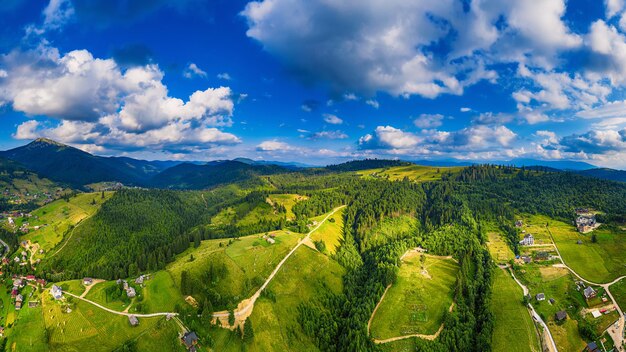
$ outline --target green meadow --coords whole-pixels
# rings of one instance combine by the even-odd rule
[[[524,305],[522,301],[523,293],[522,289],[513,279],[507,271],[497,268],[494,271],[494,278],[492,294],[491,307],[495,317],[495,324],[492,339],[492,347],[494,352],[537,352],[541,350],[538,334],[528,310]]]
[[[404,179],[405,177],[414,182],[423,182],[440,180],[443,173],[458,173],[463,167],[435,167],[416,165],[408,165],[406,166],[399,166],[359,171],[356,173],[363,177],[368,178],[377,178],[391,180],[391,181]]]
[[[340,243],[342,237],[343,223],[343,209],[341,209],[328,218],[328,220],[321,225],[316,231],[311,234],[311,239],[314,241],[323,241],[327,250],[330,255],[334,254],[336,250]],[[323,220],[323,217],[319,220],[319,221]]]
[[[425,270],[423,272],[420,259],[421,254],[411,253],[404,258],[399,271],[396,282],[389,288],[372,319],[370,334],[373,338],[384,339],[413,334],[421,334],[430,335],[436,333],[442,323],[445,316],[453,302],[453,290],[458,269],[457,263],[450,259],[427,256],[424,265]]]

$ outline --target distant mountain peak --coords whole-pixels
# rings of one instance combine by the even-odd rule
[[[41,137],[36,139],[32,142],[28,144],[44,144],[56,146],[61,147],[68,147],[68,146],[62,143],[55,141],[51,139]]]

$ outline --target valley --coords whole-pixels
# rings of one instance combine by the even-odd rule
[[[427,167],[382,160],[371,160],[313,170],[279,170],[271,166],[219,183],[201,183],[182,174],[173,189],[125,187],[94,192],[79,188],[3,222],[1,239],[10,247],[2,266],[1,314],[2,346],[6,351],[184,351],[193,348],[199,351],[439,351],[461,343],[461,350],[526,351],[579,351],[593,342],[622,352],[626,298],[623,243],[626,185],[569,174],[499,166]],[[582,207],[598,209],[599,228],[580,234],[574,225],[575,210]],[[219,164],[236,172],[242,171],[239,164]],[[596,198],[586,197],[589,189],[596,190]]]

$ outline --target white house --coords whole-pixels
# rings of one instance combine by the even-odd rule
[[[526,234],[523,239],[519,242],[521,246],[522,245],[528,246],[534,244],[534,236],[533,238],[532,234]]]
[[[57,286],[58,285],[53,285],[50,291],[53,297],[57,300],[61,299],[63,297],[63,293],[61,287]]]

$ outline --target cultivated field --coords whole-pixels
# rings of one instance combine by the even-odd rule
[[[504,240],[500,234],[493,232],[488,232],[488,242],[486,243],[489,251],[493,259],[498,263],[505,263],[516,257],[513,252],[508,245]]]
[[[421,255],[413,252],[405,257],[402,264],[396,281],[388,290],[372,320],[370,334],[372,338],[383,339],[414,334],[435,334],[441,325],[444,317],[453,302],[453,289],[458,269],[458,265],[453,260],[427,256],[424,265],[425,270],[422,270],[420,259]]]
[[[538,334],[528,310],[522,303],[523,291],[507,271],[498,268],[494,270],[494,277],[491,307],[495,317],[495,325],[492,337],[492,347],[494,352],[516,352],[541,351]]]

